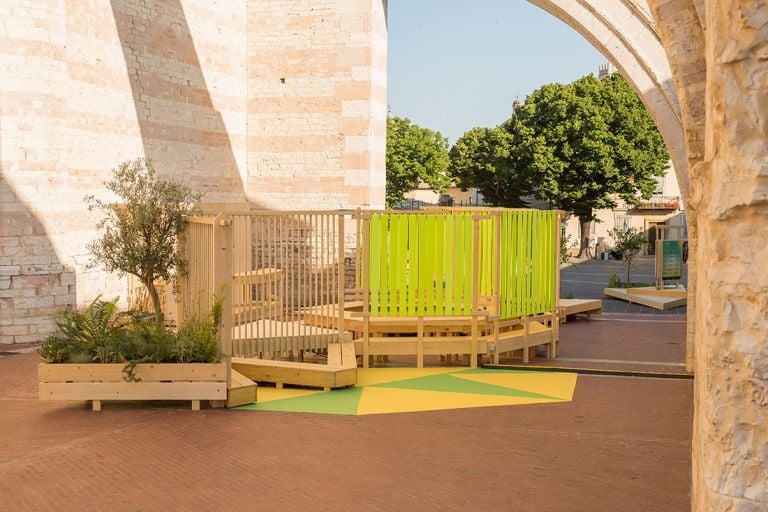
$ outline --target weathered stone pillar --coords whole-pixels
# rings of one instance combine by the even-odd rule
[[[768,7],[765,2],[753,0],[706,0],[706,43],[707,81],[705,147],[704,162],[692,170],[693,195],[697,210],[698,258],[696,297],[696,367],[693,454],[693,510],[700,511],[756,512],[768,510]]]

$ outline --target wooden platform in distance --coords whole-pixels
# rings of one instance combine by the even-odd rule
[[[328,344],[328,365],[288,361],[251,358],[232,358],[232,368],[254,382],[273,382],[279,388],[286,384],[322,388],[327,390],[355,385],[357,381],[357,366],[353,342]]]
[[[602,301],[598,299],[561,299],[559,300],[559,304],[564,310],[564,316],[569,316],[579,314],[584,314],[589,315],[602,313]]]
[[[687,304],[687,297],[671,296],[665,296],[662,294],[652,294],[653,287],[645,287],[647,288],[629,289],[635,291],[630,291],[623,288],[605,288],[604,293],[607,296],[646,306],[660,310],[665,310],[675,308]],[[676,295],[679,295],[680,290],[678,290]]]

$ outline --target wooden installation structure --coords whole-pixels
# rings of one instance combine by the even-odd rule
[[[561,213],[557,211],[452,208],[413,212],[387,211],[236,211],[189,218],[183,246],[189,267],[178,294],[168,301],[168,316],[177,320],[209,312],[214,295],[223,298],[222,352],[236,358],[236,370],[246,376],[264,376],[263,366],[271,366],[270,376],[281,363],[264,362],[307,351],[325,351],[337,343],[343,361],[350,361],[349,352],[362,356],[365,368],[378,356],[415,355],[417,366],[424,366],[424,355],[461,356],[474,368],[480,355],[498,362],[500,355],[516,352],[526,362],[540,344],[546,346],[549,357],[556,357],[558,337],[559,244]],[[349,385],[348,378],[319,380],[309,374],[318,369],[296,362],[287,372],[307,372],[304,382],[320,382],[320,388]],[[260,370],[245,368],[249,361]]]
[[[537,345],[546,345],[549,357],[556,357],[558,336],[556,312],[559,286],[559,245],[561,213],[557,211],[500,209],[435,208],[420,212],[366,212],[362,217],[362,326],[361,341],[364,366],[368,366],[373,356],[412,354],[416,356],[418,367],[422,367],[425,355],[460,355],[474,368],[479,355],[490,354],[496,363],[500,355],[519,351],[525,363]]]

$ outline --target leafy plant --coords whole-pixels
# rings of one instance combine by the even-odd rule
[[[576,244],[573,241],[573,237],[570,233],[564,236],[561,236],[560,243],[560,263],[563,264],[569,262],[571,258],[570,253],[570,248],[575,247]]]
[[[102,231],[101,238],[94,241],[87,246],[94,258],[93,264],[100,263],[109,271],[132,274],[138,278],[146,288],[152,300],[156,324],[163,326],[163,315],[159,296],[154,286],[155,281],[159,279],[175,284],[178,276],[186,272],[186,264],[179,249],[179,242],[183,232],[185,216],[196,213],[202,195],[179,183],[159,180],[150,160],[139,159],[119,164],[113,172],[113,179],[105,183],[106,188],[120,198],[123,204],[117,205],[89,196],[85,197],[89,210],[98,209],[105,213],[105,218],[96,225]]]
[[[123,376],[126,381],[138,381],[135,370],[136,363],[210,363],[220,361],[221,357],[217,336],[222,312],[222,301],[217,298],[208,316],[203,319],[193,318],[182,323],[176,333],[163,326],[158,326],[153,317],[139,312],[118,313],[117,300],[105,301],[98,298],[81,312],[66,310],[55,314],[55,320],[60,332],[43,341],[37,352],[47,361],[53,363],[124,363]]]
[[[79,362],[83,363],[92,361],[109,362],[116,362],[117,355],[114,346],[125,337],[124,320],[124,315],[119,313],[116,303],[117,299],[110,301],[105,301],[98,297],[81,312],[70,310],[62,310],[54,315],[54,321],[59,331],[58,335],[50,336],[42,342],[39,352],[43,357],[52,362]]]
[[[644,233],[636,228],[629,226],[617,226],[607,232],[614,242],[614,249],[622,254],[622,260],[626,263],[627,275],[626,283],[631,283],[630,277],[631,271],[634,267],[633,262],[634,257],[641,251],[644,245],[648,242],[647,237]]]

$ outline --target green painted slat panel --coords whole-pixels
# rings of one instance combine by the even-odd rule
[[[382,241],[380,237],[380,233],[379,226],[381,222],[381,215],[375,214],[371,216],[369,230],[370,249],[369,266],[370,309],[371,316],[379,316],[379,296],[381,289],[381,280],[380,282],[381,270],[380,268],[381,262],[378,256],[382,248]]]
[[[450,214],[405,215],[401,214],[375,214],[371,216],[369,278],[371,314],[375,316],[462,315],[471,313],[473,240],[474,225],[473,212],[454,212]],[[556,299],[555,280],[558,265],[556,239],[559,224],[555,211],[506,211],[479,222],[480,237],[477,241],[479,253],[479,291],[484,295],[500,294],[500,314],[507,318],[552,310]],[[496,290],[496,243],[500,250],[498,266],[500,290]],[[500,239],[496,240],[495,222],[500,222]]]
[[[381,241],[381,250],[377,253],[380,261],[380,283],[381,295],[379,299],[380,316],[390,316],[390,303],[388,279],[389,268],[388,264],[389,244],[389,225],[390,215],[384,213],[381,218],[378,228],[378,234]]]
[[[533,271],[531,278],[533,289],[533,295],[531,299],[532,308],[536,311],[540,311],[541,303],[541,252],[542,242],[540,221],[541,217],[540,212],[534,212],[533,217],[533,221],[531,233],[531,246],[533,262]]]
[[[511,266],[514,261],[513,255],[511,253],[511,223],[512,217],[509,212],[505,212],[502,217],[502,238],[501,253],[502,261],[501,265],[502,271],[502,289],[501,293],[502,307],[501,315],[503,319],[511,316],[512,307],[511,303],[513,275]]]
[[[444,267],[444,276],[445,280],[444,289],[445,298],[444,305],[444,309],[445,315],[451,315],[455,314],[454,306],[455,302],[456,262],[456,224],[454,215],[448,215],[445,220]]]
[[[409,242],[408,246],[409,254],[408,283],[407,306],[406,305],[407,316],[412,316],[416,315],[416,297],[418,286],[418,263],[419,243],[418,220],[415,215],[408,215],[408,226]]]
[[[463,310],[466,315],[471,314],[473,286],[473,247],[474,225],[474,221],[471,214],[465,215],[465,227],[466,231],[464,239],[464,251],[466,258],[464,263],[465,271],[465,292],[463,298]]]
[[[454,304],[454,314],[459,315],[464,314],[464,297],[468,280],[466,274],[466,264],[468,257],[471,263],[471,252],[469,255],[465,249],[465,240],[467,236],[467,215],[463,214],[455,215],[456,226],[455,253],[456,254],[455,261]],[[471,280],[471,273],[468,279]]]
[[[532,243],[532,212],[527,211],[524,213],[525,219],[525,237],[526,241],[525,246],[525,262],[526,278],[525,283],[526,287],[525,292],[525,314],[528,315],[532,313],[531,299],[532,291],[532,274],[531,270],[532,262],[532,258],[531,253],[533,244]]]
[[[435,215],[423,215],[422,231],[423,249],[422,257],[423,267],[420,264],[420,283],[422,302],[421,310],[423,315],[428,316],[434,316],[434,284],[436,271],[435,266],[435,221]]]
[[[445,315],[444,306],[444,292],[445,260],[445,225],[447,216],[443,215],[436,215],[434,228],[435,238],[435,315],[440,316]]]
[[[493,237],[493,223],[492,219],[481,220],[482,252],[481,265],[482,275],[480,293],[484,295],[488,295],[492,293],[493,267],[493,255],[492,251]]]
[[[397,316],[405,316],[407,307],[408,287],[407,273],[408,267],[408,239],[409,235],[408,222],[408,217],[405,215],[398,215],[394,217],[396,220],[396,239],[397,251],[400,256],[400,260],[397,265],[395,275],[397,286],[396,294],[398,305]]]

